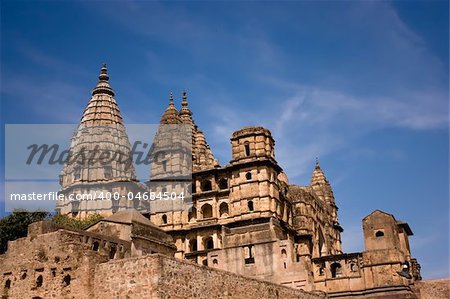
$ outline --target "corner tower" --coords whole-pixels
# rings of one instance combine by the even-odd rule
[[[233,133],[231,140],[232,148],[232,160],[230,161],[232,172],[230,183],[230,200],[232,203],[232,214],[243,219],[272,217],[273,216],[285,222],[291,222],[288,203],[285,197],[287,190],[283,188],[278,178],[282,170],[275,160],[274,147],[275,142],[269,130],[262,127],[246,127]]]

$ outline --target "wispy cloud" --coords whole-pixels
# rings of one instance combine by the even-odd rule
[[[56,122],[63,123],[77,123],[81,117],[80,107],[84,107],[87,102],[79,100],[84,98],[80,95],[86,94],[85,90],[79,86],[70,84],[63,80],[57,80],[51,81],[38,77],[22,75],[15,75],[4,78],[1,91],[2,97],[8,97],[16,100],[14,104],[21,108],[21,112],[20,116],[22,122],[52,123]],[[6,121],[12,123],[16,122],[8,115]],[[28,119],[27,115],[33,117]]]

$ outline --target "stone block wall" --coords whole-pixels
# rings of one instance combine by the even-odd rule
[[[314,294],[243,276],[220,270],[205,267],[157,254],[142,257],[111,261],[97,265],[95,275],[95,298],[102,298],[170,298],[174,299],[189,298],[205,299],[214,298],[237,298],[241,299],[260,298],[284,298],[313,299],[326,298],[325,294],[321,293]]]
[[[2,288],[1,298],[92,298],[93,280],[95,265],[108,260],[108,255],[92,251],[89,245],[81,242],[79,234],[61,230],[33,237],[28,237],[9,242],[8,252],[0,258],[0,284]]]

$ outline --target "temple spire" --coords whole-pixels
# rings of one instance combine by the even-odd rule
[[[183,116],[188,116],[188,119],[192,114],[192,113],[188,107],[187,94],[188,93],[184,90],[182,94],[182,101],[181,106],[182,106],[180,110],[180,115],[183,119]]]
[[[106,64],[103,64],[98,77],[99,80],[95,88],[93,89],[91,98],[84,112],[80,123],[83,125],[95,125],[118,124],[123,124],[121,113],[114,96],[114,92],[109,84],[109,78],[106,66]]]
[[[109,76],[107,70],[106,64],[104,63],[100,71],[99,77],[99,81],[96,86],[92,91],[92,95],[101,94],[105,94],[113,96],[115,95],[113,90],[109,84]]]
[[[109,76],[108,76],[106,63],[103,63],[102,66],[99,77],[100,82],[101,81],[107,81],[109,80]]]
[[[174,103],[173,93],[171,92],[170,91],[169,102],[169,106],[175,106]]]
[[[168,106],[162,116],[160,122],[162,124],[177,124],[181,123],[178,110],[176,108],[174,102],[173,94],[171,91],[169,97],[169,102]]]
[[[184,90],[183,89],[182,96],[182,105],[183,107],[187,107],[188,106],[187,97],[187,92]]]
[[[311,186],[313,190],[319,197],[320,198],[326,202],[333,203],[334,205],[334,197],[332,189],[323,171],[320,166],[319,161],[319,160],[316,156],[315,167],[312,174],[310,186]]]
[[[320,166],[318,157],[316,157],[315,161],[315,165],[313,173],[311,179],[311,185],[320,184],[320,185],[324,184],[328,184],[328,182],[323,171],[322,170]]]

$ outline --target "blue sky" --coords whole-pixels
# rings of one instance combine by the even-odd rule
[[[173,91],[179,104],[182,90],[186,89],[196,122],[204,132],[217,158],[224,164],[230,160],[230,135],[244,125],[263,125],[271,130],[276,140],[276,157],[289,176],[291,183],[308,185],[316,155],[333,186],[344,232],[344,251],[363,251],[361,219],[375,209],[384,210],[409,223],[415,234],[411,239],[412,253],[419,259],[425,279],[449,276],[449,123],[448,118],[449,50],[448,1],[351,2],[303,1],[275,2],[227,2],[61,1],[1,1],[1,123],[77,123],[96,83],[101,63],[107,62],[113,88],[126,123],[156,123],[167,105],[169,92]]]

